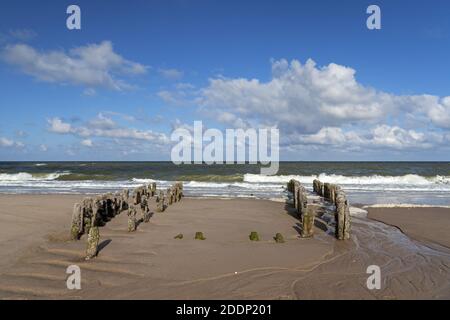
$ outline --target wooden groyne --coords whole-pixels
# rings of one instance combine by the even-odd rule
[[[177,182],[165,191],[159,190],[158,192],[156,182],[136,188],[130,196],[130,190],[125,188],[122,192],[104,194],[94,197],[87,197],[80,203],[76,203],[73,210],[70,233],[71,240],[79,240],[83,234],[88,234],[87,239],[86,260],[92,259],[97,255],[100,236],[99,227],[106,225],[112,219],[126,210],[128,218],[127,232],[135,232],[140,221],[146,223],[150,220],[152,213],[149,206],[150,200],[156,196],[156,212],[162,212],[166,210],[168,206],[181,200],[183,196],[183,183]],[[138,220],[138,211],[141,217]]]
[[[317,179],[313,180],[313,192],[323,199],[327,203],[331,204],[334,212],[335,235],[338,240],[346,240],[350,238],[350,230],[351,224],[349,204],[346,194],[341,187],[330,183],[324,183]],[[299,181],[293,179],[287,184],[287,189],[292,195],[293,205],[298,213],[301,222],[302,230],[302,237],[309,237],[313,236],[313,227],[316,216],[316,212],[317,204],[313,203],[308,203],[308,194],[304,186],[303,187]]]

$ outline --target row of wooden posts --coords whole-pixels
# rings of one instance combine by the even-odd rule
[[[103,226],[112,219],[123,211],[127,211],[128,219],[128,232],[134,232],[140,222],[148,223],[152,214],[149,206],[149,202],[152,197],[156,196],[156,212],[164,212],[168,206],[176,202],[180,201],[183,196],[183,186],[182,182],[177,182],[165,191],[157,190],[156,182],[148,185],[139,187],[134,190],[130,200],[130,190],[126,189],[120,192],[103,194],[98,196],[85,198],[82,202],[74,204],[70,233],[72,240],[79,240],[83,234],[88,234],[87,239],[86,260],[92,259],[97,255],[100,236],[99,227]],[[138,220],[138,209],[140,209],[141,216]]]
[[[313,182],[313,191],[318,195],[322,197],[329,202],[335,207],[335,235],[338,240],[346,240],[350,238],[350,227],[351,223],[348,198],[341,187],[330,183],[323,183],[316,178]],[[315,206],[308,204],[306,188],[298,181],[293,179],[287,184],[287,190],[293,194],[293,204],[300,217],[302,228],[302,237],[312,237],[315,215]]]

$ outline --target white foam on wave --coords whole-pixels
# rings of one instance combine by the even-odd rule
[[[29,173],[25,172],[16,173],[14,174],[10,174],[4,173],[0,174],[0,182],[7,181],[18,181],[16,182],[25,181],[49,181],[58,179],[61,176],[70,174],[70,172],[66,171],[68,172],[58,172],[47,174],[37,174],[33,175]]]
[[[393,185],[397,184],[406,185],[422,185],[445,184],[450,184],[450,176],[441,176],[427,177],[411,174],[400,176],[382,176],[378,175],[366,176],[348,176],[329,174],[312,175],[308,176],[294,175],[286,175],[268,176],[253,174],[244,174],[244,182],[257,183],[286,183],[293,179],[299,180],[301,182],[311,184],[315,178],[322,181],[344,185],[367,185],[382,184]]]
[[[435,205],[417,204],[406,204],[408,203],[398,204],[392,203],[390,204],[378,204],[368,205],[363,207],[364,209],[375,208],[450,208],[450,206]]]
[[[350,206],[349,210],[352,217],[361,217],[366,218],[368,213],[367,211],[361,208]]]
[[[139,183],[146,184],[156,182],[164,182],[166,181],[161,181],[150,179],[135,178],[134,177],[131,181],[135,183]]]
[[[280,185],[276,184],[264,184],[244,182],[208,182],[190,181],[184,183],[184,186],[190,188],[214,188],[229,189],[236,188],[256,190],[273,190],[280,189]]]

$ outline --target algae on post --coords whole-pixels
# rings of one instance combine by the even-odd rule
[[[250,236],[249,234],[249,239],[252,241],[260,241],[260,240],[259,236],[257,232],[251,232]]]

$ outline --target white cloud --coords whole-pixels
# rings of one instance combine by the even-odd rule
[[[48,150],[48,149],[47,145],[43,144],[42,143],[39,147],[40,151],[45,152],[49,151]]]
[[[1,137],[0,138],[0,147],[4,147],[19,148],[23,148],[24,146],[25,145],[21,142],[15,141],[7,138]]]
[[[416,149],[423,149],[430,148],[437,144],[441,144],[443,141],[442,137],[433,133],[425,133],[412,130],[406,130],[397,126],[379,125],[365,132],[350,131],[346,131],[341,128],[335,127],[327,127],[320,129],[317,133],[308,135],[292,136],[284,143],[289,144],[298,144],[322,146],[331,146],[341,148],[342,150],[355,148],[374,149],[385,148],[402,150],[411,148]]]
[[[160,91],[156,94],[165,102],[171,104],[180,104],[180,102],[183,101],[176,96],[178,95],[174,92],[172,92],[165,90],[161,90],[163,91]]]
[[[49,125],[49,126],[48,130],[51,132],[61,134],[65,134],[70,133],[72,132],[72,128],[71,124],[63,122],[61,119],[57,118],[53,118],[48,120],[47,121]]]
[[[443,142],[443,130],[450,129],[450,97],[440,97],[428,95],[396,95],[380,91],[357,82],[354,69],[333,63],[319,68],[312,59],[303,64],[296,60],[289,62],[285,60],[272,61],[272,79],[266,82],[255,79],[236,78],[232,79],[222,77],[211,79],[208,86],[202,89],[196,101],[200,106],[200,111],[215,120],[234,127],[259,126],[278,126],[285,143],[301,143],[305,145],[341,145],[348,142],[366,148],[376,148],[381,147],[394,149],[417,148],[428,148]]]
[[[450,97],[445,97],[438,102],[432,105],[428,110],[428,115],[432,122],[438,126],[442,128],[450,129]]]
[[[179,80],[183,77],[184,73],[183,72],[176,69],[159,69],[159,73],[165,78],[169,80]]]
[[[92,88],[88,88],[84,90],[83,93],[84,96],[95,96],[96,94],[96,90]]]
[[[115,90],[123,90],[133,88],[122,78],[118,76],[131,75],[137,75],[146,73],[147,67],[141,64],[127,60],[118,54],[114,52],[112,43],[108,41],[104,41],[98,44],[91,44],[72,49],[67,53],[63,51],[39,51],[28,45],[22,44],[9,45],[2,51],[2,58],[10,64],[18,66],[23,72],[30,75],[39,80],[47,82],[79,85],[86,86],[91,89],[94,87],[104,87]]]
[[[92,141],[93,140],[87,139],[81,141],[81,145],[87,147],[93,147],[94,145]]]
[[[158,144],[166,144],[171,142],[165,134],[151,131],[152,130],[142,130],[131,128],[126,128],[122,127],[113,120],[100,113],[97,117],[89,121],[85,125],[79,126],[74,126],[58,118],[53,118],[48,121],[49,125],[48,130],[51,132],[61,134],[69,134],[84,138],[85,141],[92,137],[98,137],[116,139],[141,140]]]
[[[256,120],[273,124],[277,124],[281,127],[293,127],[296,131],[313,133],[325,126],[339,126],[344,123],[355,121],[371,121],[376,120],[397,109],[393,101],[392,96],[361,85],[355,80],[355,70],[334,63],[322,68],[317,68],[313,60],[308,60],[305,65],[295,60],[289,64],[286,60],[279,60],[272,63],[273,80],[263,83],[256,79],[230,79],[222,78],[210,80],[210,85],[202,90],[201,97],[197,100],[205,110],[216,109],[233,113],[248,120]]]

